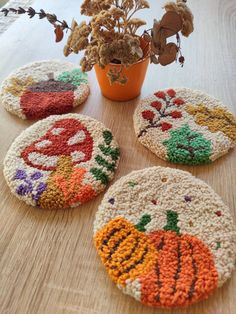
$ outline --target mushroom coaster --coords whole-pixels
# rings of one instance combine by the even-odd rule
[[[202,92],[185,88],[177,88],[158,91],[141,101],[134,114],[134,127],[136,135],[141,143],[162,159],[175,163],[194,165],[209,163],[215,160],[228,152],[236,143],[236,119],[221,102]]]
[[[7,183],[12,193],[20,199],[30,205],[48,209],[59,209],[71,207],[75,207],[90,200],[105,189],[109,182],[113,177],[119,161],[119,148],[110,130],[108,129],[100,122],[87,116],[76,114],[67,114],[65,115],[55,115],[39,121],[21,133],[15,140],[11,146],[4,160],[4,175]]]
[[[97,212],[94,224],[94,242],[100,258],[111,278],[123,292],[130,295],[145,305],[158,308],[175,308],[187,306],[207,298],[230,277],[234,266],[236,251],[236,231],[228,208],[221,199],[207,184],[184,171],[160,167],[154,167],[132,172],[120,179],[107,191]]]
[[[62,114],[70,112],[75,107],[84,102],[87,98],[90,91],[88,83],[87,74],[83,73],[76,65],[66,62],[54,60],[50,60],[46,61],[40,61],[29,64],[22,67],[17,70],[4,80],[0,89],[0,100],[7,111],[8,111],[18,116],[23,119],[28,119],[32,120],[44,118],[54,114]]]

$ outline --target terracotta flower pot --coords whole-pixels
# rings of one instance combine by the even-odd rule
[[[140,60],[136,63],[128,67],[124,67],[122,73],[126,76],[128,80],[125,85],[116,82],[111,84],[107,75],[110,69],[114,69],[115,67],[119,70],[121,66],[120,64],[112,64],[114,63],[109,64],[103,69],[97,64],[94,66],[97,78],[102,94],[107,98],[114,101],[128,101],[133,99],[139,96],[145,77],[147,69],[149,62],[149,54],[148,43],[144,39],[140,38],[141,46],[144,52],[144,58]]]

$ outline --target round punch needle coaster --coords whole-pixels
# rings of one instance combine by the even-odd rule
[[[64,115],[55,115],[39,121],[21,133],[15,140],[11,146],[4,160],[4,175],[7,183],[12,193],[20,199],[30,205],[48,209],[58,209],[78,206],[91,199],[104,190],[109,182],[113,177],[119,161],[119,148],[110,130],[108,129],[100,122],[87,116],[76,114],[68,114]]]
[[[136,135],[141,143],[160,158],[174,163],[178,163],[190,165],[196,165],[210,163],[228,152],[236,143],[236,119],[220,101],[202,92],[185,88],[177,88],[158,91],[141,101],[134,114],[134,126]]]
[[[199,301],[207,298],[230,277],[234,266],[236,250],[236,234],[234,224],[228,208],[217,194],[207,184],[184,171],[160,167],[153,167],[132,172],[112,185],[106,193],[96,215],[94,226],[94,242],[102,262],[111,278],[123,292],[132,296],[137,300],[146,305],[158,308],[172,308],[185,307]]]
[[[32,120],[45,118],[51,115],[58,114],[62,114],[71,112],[73,108],[81,104],[86,101],[90,91],[88,83],[87,74],[82,72],[76,65],[66,62],[54,60],[49,60],[47,61],[39,61],[23,66],[15,71],[7,78],[2,83],[0,91],[0,102],[2,103],[6,110],[18,116],[23,119],[28,119]]]

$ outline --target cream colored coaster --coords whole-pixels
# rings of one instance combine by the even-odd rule
[[[47,61],[39,61],[24,66],[13,72],[9,77],[4,80],[0,89],[0,101],[5,108],[7,110],[23,119],[41,119],[53,114],[61,114],[70,112],[74,107],[79,105],[87,99],[90,91],[88,83],[87,74],[84,73],[74,64],[66,62],[54,60],[49,60]]]
[[[111,278],[123,292],[132,296],[144,304],[154,307],[167,308],[184,307],[206,298],[229,278],[234,267],[236,248],[236,234],[234,224],[228,208],[217,194],[205,183],[187,172],[169,168],[153,167],[133,172],[117,181],[106,193],[96,215],[94,226],[94,241],[101,259]]]
[[[202,164],[212,162],[229,151],[236,143],[236,119],[221,102],[202,92],[184,88],[178,88],[159,91],[142,100],[136,109],[134,116],[134,126],[136,135],[141,143],[162,159],[177,163],[192,165]]]
[[[113,177],[119,161],[119,148],[110,130],[98,121],[87,116],[76,114],[68,114],[51,116],[36,123],[21,133],[15,140],[11,146],[4,160],[4,175],[12,193],[20,199],[30,205],[50,209],[57,209],[77,206],[93,198],[99,193],[104,190],[109,182]]]

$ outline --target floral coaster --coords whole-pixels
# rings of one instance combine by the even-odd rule
[[[13,194],[30,205],[51,209],[57,209],[77,206],[93,198],[99,193],[105,189],[108,183],[113,177],[119,161],[119,150],[117,142],[114,139],[112,133],[103,124],[98,121],[86,116],[77,114],[67,114],[62,116],[58,115],[49,117],[36,123],[24,131],[15,140],[11,146],[4,160],[4,176]]]
[[[61,114],[70,112],[74,107],[79,105],[86,100],[89,94],[89,88],[87,74],[83,73],[77,66],[71,63],[53,60],[48,61],[40,61],[29,64],[17,70],[6,79],[3,81],[0,92],[0,100],[5,108],[7,110],[23,119],[41,119],[53,114]]]
[[[160,158],[176,163],[195,165],[212,162],[228,152],[230,148],[234,147],[236,143],[236,119],[221,102],[209,96],[202,92],[184,88],[177,88],[157,92],[141,101],[134,114],[134,128],[139,141],[148,148]]]
[[[132,296],[144,304],[154,307],[167,308],[184,307],[207,298],[216,288],[221,286],[230,276],[234,266],[236,251],[236,234],[232,218],[228,208],[221,199],[207,184],[184,171],[159,167],[154,167],[132,172],[119,180],[109,188],[98,210],[94,224],[94,239],[96,247],[103,263],[111,278],[123,292]]]

